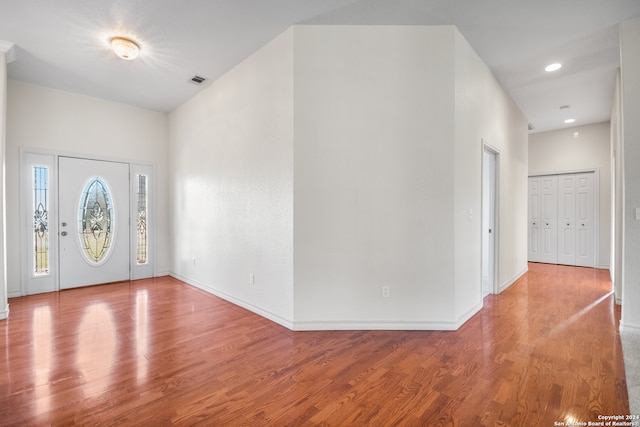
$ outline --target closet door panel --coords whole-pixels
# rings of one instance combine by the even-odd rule
[[[575,245],[576,241],[575,226],[575,204],[576,200],[575,187],[575,175],[560,175],[559,182],[558,225],[559,230],[558,237],[558,264],[575,265],[576,260],[575,255]]]
[[[531,262],[540,262],[541,244],[540,233],[541,235],[540,220],[541,198],[540,189],[540,179],[536,177],[529,177],[528,218],[528,260]]]
[[[558,233],[557,224],[557,203],[558,199],[557,190],[558,176],[544,176],[540,177],[541,187],[541,198],[542,202],[541,207],[542,248],[539,260],[540,262],[557,264],[557,237]]]
[[[576,174],[576,228],[577,232],[576,239],[576,266],[595,267],[595,218],[594,173]]]

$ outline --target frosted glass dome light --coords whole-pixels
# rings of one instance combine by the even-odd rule
[[[110,42],[112,49],[117,56],[121,58],[126,60],[130,60],[135,59],[138,55],[140,48],[138,44],[131,40],[126,38],[120,37],[113,37]]]

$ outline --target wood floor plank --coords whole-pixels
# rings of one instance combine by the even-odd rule
[[[11,316],[0,323],[0,425],[126,425],[427,426],[550,426],[563,421],[596,421],[598,415],[627,414],[629,410],[619,332],[620,308],[614,305],[608,271],[531,263],[528,273],[502,295],[486,297],[483,309],[456,332],[420,331],[337,331],[293,332],[234,305],[168,277],[83,288],[10,300]]]

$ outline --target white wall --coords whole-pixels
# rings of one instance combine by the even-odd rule
[[[552,174],[566,172],[590,170],[594,169],[599,172],[599,232],[598,236],[599,250],[597,255],[597,268],[609,269],[610,264],[611,242],[611,180],[610,127],[609,122],[573,127],[553,131],[529,134],[529,175]],[[574,132],[578,132],[579,136],[574,139]]]
[[[636,209],[640,207],[640,146],[640,17],[620,24],[621,62],[621,80],[623,127],[623,189],[624,195],[623,218],[623,252],[622,316],[620,324],[621,331],[640,335],[640,267],[640,222],[636,218]]]
[[[454,329],[481,307],[480,236],[482,139],[489,140],[501,153],[500,209],[502,213],[499,282],[503,289],[526,271],[526,247],[527,121],[455,27],[363,26],[295,27],[295,165],[294,182],[295,316],[297,329],[360,328]],[[382,286],[390,287],[390,298],[381,298]],[[468,217],[469,208],[476,212],[471,221]]]
[[[454,329],[481,307],[480,240],[480,167],[483,138],[491,140],[502,155],[501,209],[505,211],[500,279],[505,287],[526,270],[526,120],[454,27],[394,26],[300,26],[291,28],[171,114],[169,120],[172,196],[173,273],[178,277],[294,329]],[[470,222],[466,216],[470,206],[477,213]],[[390,298],[382,298],[382,287],[390,287]],[[254,274],[255,284],[249,284],[249,274]],[[508,218],[515,211],[521,218]]]
[[[6,257],[6,223],[5,219],[6,211],[6,187],[5,182],[6,160],[6,121],[7,105],[6,101],[7,97],[7,62],[6,47],[0,44],[0,319],[4,319],[8,317],[9,311],[7,278],[8,280]]]
[[[295,258],[295,316],[297,329],[384,327],[430,328],[449,327],[455,323],[454,298],[453,208],[454,204],[453,155],[454,56],[453,27],[339,26],[301,26],[295,28],[295,217],[294,236]],[[390,287],[390,298],[381,298],[382,286]]]
[[[293,320],[293,70],[292,44],[293,30],[288,30],[172,113],[169,118],[169,132],[171,167],[171,226],[174,251],[172,255],[173,275],[259,313],[290,328]],[[250,273],[254,275],[255,285],[249,282]]]
[[[622,184],[623,176],[622,172],[623,168],[622,147],[622,114],[621,81],[620,70],[618,70],[616,78],[615,90],[610,123],[611,133],[611,148],[612,190],[611,188],[612,200],[612,212],[611,216],[612,220],[611,237],[612,235],[610,263],[610,273],[614,288],[616,303],[621,305],[622,297],[622,282],[623,238],[623,188]]]
[[[8,85],[7,144],[6,149],[8,248],[20,248],[19,231],[19,178],[20,148],[36,149],[75,154],[81,154],[91,157],[140,161],[156,163],[157,190],[156,208],[157,256],[156,270],[160,275],[169,271],[168,195],[166,191],[168,180],[167,115],[138,108],[62,91],[10,80]],[[8,287],[10,296],[20,296],[20,250],[8,250]]]
[[[497,282],[499,291],[504,290],[527,271],[527,235],[526,226],[527,216],[527,120],[473,49],[460,33],[455,31],[455,179],[454,198],[455,202],[453,215],[455,223],[455,277],[456,319],[464,318],[481,303],[481,288],[478,281],[481,276],[481,175],[483,142],[499,152],[497,228],[497,255],[498,261]],[[469,220],[469,209],[473,212]]]

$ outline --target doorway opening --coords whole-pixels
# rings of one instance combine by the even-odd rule
[[[482,296],[484,297],[491,293],[498,294],[497,271],[497,249],[498,223],[497,218],[498,194],[499,152],[485,142],[483,143],[482,166],[482,281]]]

